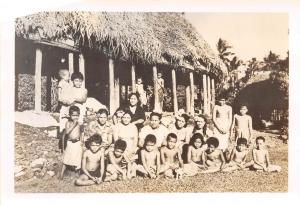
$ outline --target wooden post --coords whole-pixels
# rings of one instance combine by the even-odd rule
[[[212,98],[212,110],[215,105],[215,82],[213,77],[211,80],[211,84]]]
[[[83,54],[79,54],[79,72],[81,72],[84,77],[84,80],[82,86],[85,88],[86,85],[85,84],[86,81],[85,76],[85,62]]]
[[[135,93],[136,91],[136,78],[135,69],[135,65],[132,65],[131,68],[131,73],[132,87],[132,92]]]
[[[178,107],[177,94],[177,90],[176,77],[176,73],[174,69],[173,68],[171,72],[172,74],[172,87],[173,97],[173,101],[174,113],[176,114],[178,111]]]
[[[190,85],[189,85],[187,86],[186,87],[186,112],[188,115],[191,111],[191,94],[190,96],[191,92]]]
[[[111,59],[109,59],[109,102],[110,106],[109,104],[110,115],[112,115],[114,113],[115,109],[114,105],[115,105],[114,101],[115,99],[115,95],[114,97],[115,92],[114,83],[114,61]]]
[[[116,74],[120,73],[116,71],[118,68],[119,67],[114,67],[115,71],[114,87],[115,89],[114,88],[115,92],[114,107],[116,109],[120,107],[120,83],[119,76]]]
[[[195,105],[194,107],[195,92],[194,79],[193,72],[190,72],[189,76],[190,78],[190,89],[191,93],[190,98],[190,111],[191,115],[194,115],[195,108],[194,110]]]
[[[68,58],[69,72],[71,76],[73,72],[74,74],[74,62],[73,53],[69,53],[68,56]]]
[[[207,101],[208,113],[210,117],[212,113],[211,112],[211,87],[210,82],[211,84],[210,78],[211,77],[207,75]]]
[[[159,110],[158,94],[157,81],[157,70],[156,66],[153,66],[153,78],[154,94],[154,109],[155,111]]]
[[[36,50],[36,54],[35,71],[35,112],[41,112],[41,99],[42,95],[41,91],[41,87],[42,81],[41,83],[42,78],[41,74],[42,66],[42,52],[40,48],[37,48]]]
[[[203,105],[203,113],[206,114],[208,113],[207,106],[207,85],[206,81],[207,77],[206,79],[206,74],[204,74],[202,75],[203,81],[203,100],[204,98],[203,102],[204,100]]]

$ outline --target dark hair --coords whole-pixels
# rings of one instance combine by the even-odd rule
[[[208,146],[211,145],[213,145],[216,149],[219,145],[219,140],[218,139],[214,137],[209,137],[211,138],[208,138],[206,142]]]
[[[241,145],[242,144],[247,145],[247,139],[245,138],[239,138],[237,141],[237,145]]]
[[[118,112],[123,111],[124,113],[124,109],[120,107],[115,111],[114,115],[116,116]]]
[[[125,110],[123,115],[122,118],[125,114],[129,114],[131,118],[133,117],[132,113],[128,110]]]
[[[161,114],[156,112],[152,112],[150,115],[150,120],[153,116],[157,116],[159,119],[160,121],[162,117],[162,115]]]
[[[184,113],[185,114],[180,115],[179,117],[180,117],[184,118],[185,122],[184,128],[185,127],[187,127],[187,123],[189,119],[189,116],[188,115]],[[177,122],[176,124],[177,120],[176,118],[175,126],[178,130]]]
[[[101,144],[102,143],[102,139],[101,135],[97,134],[92,135],[89,139],[88,139],[86,144],[88,149],[90,148],[90,144],[93,142],[98,143],[96,144]]]
[[[98,110],[97,113],[98,114],[100,114],[98,115],[105,113],[108,117],[109,113],[107,109],[105,109],[102,108]]]
[[[145,138],[144,142],[144,146],[149,142],[156,144],[156,137],[152,134],[148,134]]]
[[[256,138],[256,142],[259,140],[263,140],[263,142],[265,142],[265,138],[263,136],[259,136]]]
[[[168,142],[171,138],[176,139],[177,142],[177,135],[174,133],[169,133],[167,136],[167,140]]]
[[[196,139],[200,139],[203,146],[204,142],[204,138],[203,135],[199,133],[195,133],[191,138],[189,143],[190,145],[194,145],[194,144],[196,140]]]
[[[115,151],[117,149],[121,149],[119,150],[125,151],[125,150],[127,146],[127,145],[126,141],[122,140],[123,139],[119,139],[115,142],[114,147]]]
[[[205,125],[203,127],[203,135],[206,136],[207,128],[207,119],[205,115],[199,114],[200,115],[196,115],[199,117],[203,119],[204,119]],[[195,134],[197,129],[196,128],[196,120],[195,123],[194,128],[192,133]]]
[[[76,79],[78,79],[83,80],[84,78],[82,73],[80,72],[74,72],[71,76],[71,80],[74,81]]]
[[[78,106],[72,105],[74,106],[70,106],[69,111],[69,113],[70,117],[73,112],[78,112],[80,115],[80,110]]]

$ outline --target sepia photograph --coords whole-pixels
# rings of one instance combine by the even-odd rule
[[[164,12],[41,11],[15,18],[15,65],[14,76],[15,80],[14,145],[14,193],[193,193],[226,192],[288,192],[289,94],[289,13],[276,13]]]

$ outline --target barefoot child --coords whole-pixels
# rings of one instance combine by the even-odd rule
[[[184,174],[187,176],[193,176],[200,172],[202,168],[203,171],[203,164],[202,157],[204,150],[203,146],[204,144],[204,140],[203,136],[199,133],[197,133],[193,135],[190,141],[190,144],[188,148],[187,157],[187,164],[184,164]]]
[[[230,156],[229,164],[227,164],[225,168],[221,171],[227,172],[231,172],[237,170],[241,170],[251,166],[252,164],[253,166],[253,162],[250,162],[246,163],[246,159],[248,155],[249,151],[247,148],[247,140],[244,138],[241,138],[237,139],[237,146],[234,148],[233,149]]]
[[[281,167],[277,165],[271,165],[270,162],[269,157],[269,153],[267,149],[265,147],[265,138],[261,136],[260,136],[256,138],[256,148],[254,148],[252,152],[254,164],[253,167],[254,170],[258,171],[275,172],[279,172],[281,171]]]
[[[137,173],[141,173],[144,177],[155,178],[157,178],[159,176],[160,164],[160,154],[156,146],[156,138],[154,135],[150,134],[148,135],[147,135],[144,141],[144,146],[141,151],[141,158],[142,164],[138,164],[137,167]]]
[[[217,149],[219,145],[219,143],[218,139],[214,137],[210,137],[207,141],[207,147],[206,151],[203,152],[202,159],[204,164],[204,168],[208,169],[200,173],[211,173],[215,172],[220,171],[222,170],[224,165],[225,165],[225,161],[223,153],[220,149]]]
[[[245,138],[249,144],[250,143],[252,142],[251,138],[252,134],[252,119],[250,115],[247,115],[247,110],[248,112],[247,106],[243,105],[240,108],[240,114],[235,114],[233,118],[233,122],[231,128],[231,132],[230,137],[232,134],[234,128],[235,130],[235,136],[234,140],[236,143],[238,139],[241,138]]]
[[[82,173],[79,178],[75,181],[75,185],[79,186],[83,186],[97,184],[103,182],[104,170],[104,153],[102,148],[101,150],[101,145],[102,141],[101,136],[97,134],[95,134],[88,139],[88,148],[84,153],[82,159]]]
[[[144,89],[143,81],[141,77],[139,77],[138,79],[137,77],[136,91],[139,95],[141,97],[139,97],[141,104],[142,107],[146,105],[147,105],[147,100],[146,91]]]
[[[176,148],[177,138],[176,134],[172,133],[169,133],[167,137],[167,145],[161,148],[160,152],[161,156],[162,168],[164,168],[165,169],[161,171],[163,171],[166,178],[174,178],[174,174],[172,173],[177,173],[183,166],[183,162],[182,162],[180,149],[177,146]]]
[[[125,150],[127,145],[125,141],[120,139],[119,139],[115,142],[114,146],[114,150],[109,152],[108,155],[108,162],[105,181],[111,181],[119,179],[117,178],[121,178],[124,180],[132,178],[132,176],[135,176],[135,173],[131,173],[133,172],[132,168],[132,164],[128,158],[124,153]]]
[[[63,164],[60,177],[62,179],[64,175],[65,169],[66,171],[66,166],[70,166],[74,167],[76,171],[80,169],[81,165],[82,151],[82,135],[81,128],[78,121],[80,113],[80,109],[76,106],[71,106],[69,110],[69,115],[70,117],[65,126],[65,135],[63,135],[62,143],[63,142],[65,142],[65,136],[67,139],[67,143],[66,148],[63,155]]]

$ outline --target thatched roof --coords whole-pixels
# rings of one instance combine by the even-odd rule
[[[118,59],[135,63],[139,63],[163,65],[168,65],[177,68],[182,68],[194,69],[197,71],[204,71],[212,73],[218,76],[227,72],[225,66],[209,46],[197,32],[193,26],[179,13],[158,13],[100,12],[43,12],[16,19],[16,36],[27,39],[37,40],[58,41],[69,39],[73,40],[80,49],[94,49],[114,59]]]

